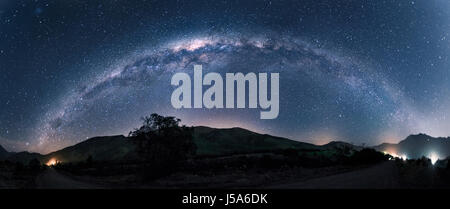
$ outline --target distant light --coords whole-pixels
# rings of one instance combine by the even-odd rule
[[[431,161],[432,164],[434,165],[437,161],[438,159],[439,161],[439,157],[436,153],[432,152],[433,153],[430,153],[429,157]]]
[[[391,153],[387,151],[383,151],[384,154],[388,154],[392,156],[394,158],[399,158],[403,160],[407,160],[407,156],[405,154],[399,155],[398,155],[395,153]]]
[[[400,157],[404,160],[407,160],[407,156],[404,154]]]
[[[57,159],[53,158],[51,158],[46,164],[47,166],[51,166],[56,165],[59,161]]]

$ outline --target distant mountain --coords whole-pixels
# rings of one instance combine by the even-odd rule
[[[94,160],[105,161],[119,160],[126,159],[135,154],[136,154],[134,144],[129,141],[125,136],[108,136],[104,137],[95,137],[69,147],[44,155],[38,153],[22,152],[15,153],[11,152],[4,155],[0,148],[0,160],[7,160],[15,162],[20,162],[27,164],[31,160],[35,158],[44,163],[48,162],[52,158],[62,162],[77,162],[86,160],[90,155]]]
[[[431,158],[431,155],[439,156],[440,160],[450,156],[450,137],[445,138],[443,137],[436,138],[429,136],[425,134],[419,134],[415,135],[411,135],[397,144],[384,143],[380,145],[373,147],[379,151],[384,151],[389,153],[393,153],[400,156],[405,154],[407,158],[419,158],[423,156]]]
[[[42,156],[41,154],[35,153],[30,153],[25,151],[23,152],[9,152],[0,145],[0,160],[7,160],[15,162],[19,162],[28,163],[29,161],[30,160],[34,158],[40,159]]]
[[[13,152],[8,155],[5,159],[6,160],[12,161],[15,162],[21,162],[25,164],[28,164],[29,161],[35,158],[39,160],[44,156],[38,153],[32,153],[24,151],[25,152],[16,152],[18,153]]]
[[[0,145],[0,159],[7,158],[5,157],[9,156],[10,153]]]

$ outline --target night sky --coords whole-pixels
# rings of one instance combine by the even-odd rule
[[[260,132],[318,144],[339,140],[360,144],[374,145],[383,142],[398,142],[409,134],[426,133],[435,136],[450,136],[450,130],[450,2],[445,0],[425,1],[350,1],[318,1],[221,1],[67,0],[0,0],[0,144],[12,151],[26,150],[46,153],[100,135],[126,134],[141,123],[140,117],[155,112],[164,115],[173,115],[181,118],[183,124],[219,127],[241,127]],[[218,72],[223,75],[227,72],[280,72],[280,112],[278,118],[271,120],[259,120],[260,109],[173,109],[169,99],[175,87],[170,85],[171,76],[177,72],[193,73],[193,64],[203,64],[203,73]]]

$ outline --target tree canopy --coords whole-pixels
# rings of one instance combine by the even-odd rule
[[[170,116],[162,116],[154,113],[149,116],[142,118],[143,122],[142,126],[130,132],[129,137],[136,143],[138,154],[142,160],[148,163],[151,166],[145,169],[150,172],[153,177],[166,174],[176,168],[179,164],[179,163],[184,161],[196,154],[196,146],[193,140],[192,128],[178,125],[181,121],[180,119]]]
[[[162,116],[155,113],[154,113],[149,116],[142,117],[141,120],[143,121],[143,125],[141,127],[134,130],[129,133],[129,136],[134,137],[141,135],[144,135],[154,131],[160,131],[165,129],[174,128],[178,128],[181,121],[181,120],[172,116]]]

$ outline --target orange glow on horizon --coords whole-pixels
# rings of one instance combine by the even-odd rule
[[[45,164],[48,166],[53,166],[57,164],[58,163],[60,163],[60,161],[56,160],[58,159],[52,158]]]
[[[398,154],[394,152],[384,151],[383,152],[384,154],[388,154],[395,158],[399,158],[403,160],[407,160],[408,159],[406,155],[404,154]]]

